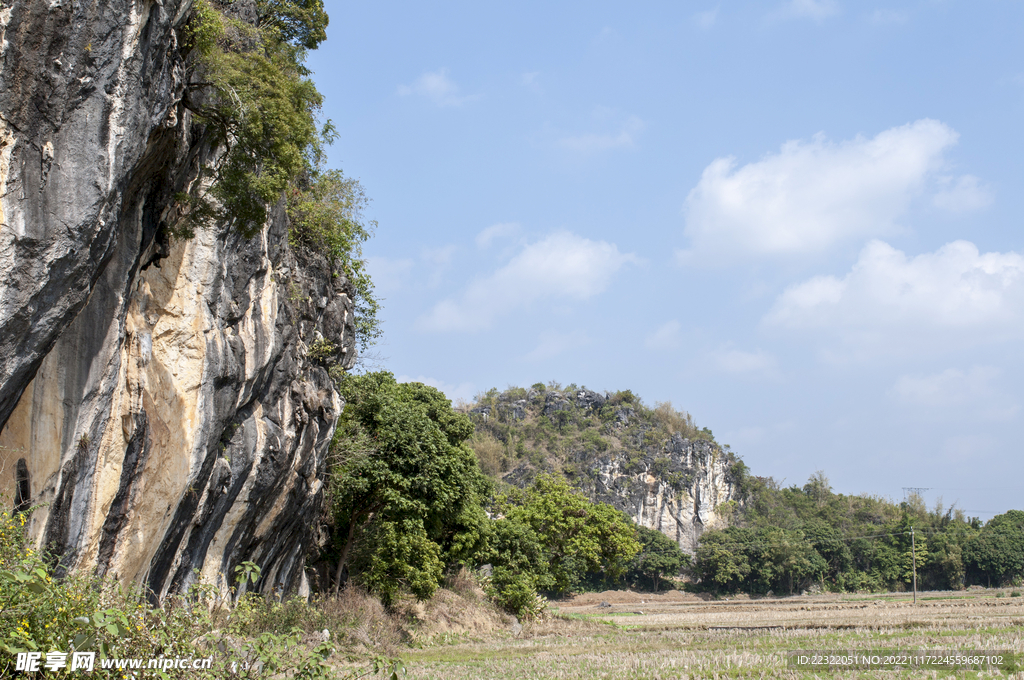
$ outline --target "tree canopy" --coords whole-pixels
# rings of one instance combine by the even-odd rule
[[[346,406],[340,418],[332,450],[331,497],[337,588],[345,566],[351,566],[358,580],[388,603],[401,588],[407,588],[420,597],[428,597],[438,586],[445,567],[469,561],[483,548],[487,523],[482,504],[489,484],[479,471],[474,455],[465,444],[473,428],[467,417],[454,411],[446,397],[434,388],[418,383],[397,383],[391,373],[379,372],[356,376],[345,376],[338,385]]]
[[[905,590],[912,586],[915,561],[918,587],[932,589],[959,589],[971,584],[990,585],[1019,584],[1024,577],[1024,512],[1014,510],[995,517],[984,525],[976,518],[968,518],[954,508],[945,509],[939,504],[930,512],[916,495],[899,504],[869,496],[849,496],[833,493],[824,473],[817,473],[802,487],[782,488],[771,479],[752,477],[743,470],[741,492],[745,498],[735,526],[703,533],[695,555],[694,572],[704,588],[715,591],[794,592],[815,584],[830,590]]]

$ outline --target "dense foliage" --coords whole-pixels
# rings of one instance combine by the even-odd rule
[[[255,25],[237,14],[233,3],[214,0],[198,0],[187,30],[191,76],[185,104],[205,126],[212,146],[226,150],[219,162],[203,171],[213,172],[211,196],[200,193],[204,186],[203,177],[195,183],[197,192],[191,196],[193,225],[212,218],[235,225],[243,234],[254,235],[267,219],[267,206],[277,203],[287,187],[306,169],[318,167],[322,160],[322,136],[316,121],[322,100],[304,65],[305,49],[316,47],[328,21],[320,0],[313,3],[287,2],[257,3],[260,15]]]
[[[648,472],[679,492],[691,483],[695,470],[669,455],[667,450],[674,441],[703,440],[715,444],[711,430],[696,426],[690,414],[677,410],[668,402],[649,407],[629,390],[599,393],[571,384],[565,387],[553,382],[548,384],[538,383],[529,388],[511,387],[503,391],[493,389],[477,397],[468,410],[477,429],[470,443],[480,459],[482,469],[490,476],[524,482],[537,473],[553,472],[562,474],[576,487],[594,497],[596,475],[602,460],[613,457],[622,462],[623,484],[640,484],[639,477]],[[730,461],[736,460],[727,447],[717,448],[718,453]]]
[[[640,547],[636,539],[636,529],[628,519],[609,505],[591,502],[578,492],[571,489],[563,478],[541,474],[527,489],[509,488],[495,500],[494,509],[497,516],[494,543],[490,557],[493,564],[492,585],[500,603],[529,597],[538,590],[560,595],[577,588],[590,576],[596,576],[606,584],[619,581]]]
[[[919,589],[957,589],[974,584],[988,586],[1019,585],[1024,574],[1024,511],[1010,511],[983,524],[975,518],[967,518],[954,508],[945,509],[940,505],[929,511],[916,495],[901,504],[870,496],[850,496],[833,493],[826,477],[819,471],[802,487],[782,488],[770,479],[751,477],[741,466],[738,482],[746,498],[736,526],[704,533],[694,559],[694,572],[703,587],[715,592],[792,593],[814,586],[827,590],[906,590],[912,586],[915,559]]]
[[[626,575],[628,580],[636,587],[650,588],[656,592],[667,584],[662,579],[666,576],[674,576],[690,566],[691,560],[689,555],[683,553],[678,544],[663,533],[640,525],[637,529],[640,549],[633,561]]]
[[[454,411],[446,397],[434,388],[417,383],[397,383],[389,372],[344,376],[338,386],[346,405],[339,422],[332,450],[333,463],[330,475],[336,588],[341,584],[344,567],[348,567],[357,580],[389,604],[403,588],[422,598],[429,597],[438,586],[446,568],[471,561],[482,549],[487,521],[482,507],[489,485],[479,471],[472,451],[464,444],[474,428],[467,417]]]
[[[505,485],[493,494],[494,483],[483,475],[468,444],[474,424],[435,389],[418,383],[398,383],[389,372],[340,377],[339,388],[346,403],[332,450],[331,487],[332,540],[328,558],[334,564],[336,589],[345,578],[344,572],[390,605],[404,591],[424,599],[432,594],[446,574],[458,568],[491,566],[488,589],[500,606],[519,615],[531,616],[543,609],[543,596],[559,596],[581,588],[623,585],[627,575],[643,574],[654,583],[678,572],[684,558],[677,547],[658,558],[651,547],[641,565],[634,559],[641,551],[636,528],[627,517],[607,504],[591,502],[560,476],[542,474],[523,489]]]
[[[83,676],[83,670],[71,670],[72,652],[94,653],[94,667],[88,677],[114,678],[143,677],[142,673],[105,667],[117,659],[211,659],[209,668],[187,670],[190,677],[201,679],[273,677],[311,680],[337,678],[396,677],[397,661],[380,657],[371,658],[369,667],[342,672],[327,661],[336,648],[332,642],[301,644],[304,634],[329,626],[342,635],[346,622],[326,616],[324,611],[300,601],[279,604],[248,593],[233,607],[212,586],[194,585],[182,596],[168,599],[162,607],[151,607],[143,592],[125,588],[112,579],[102,579],[80,572],[57,579],[52,574],[52,562],[33,549],[25,534],[26,514],[0,510],[0,677],[42,678]],[[15,673],[17,653],[45,653],[37,671]],[[45,669],[51,652],[67,653],[62,669]],[[235,570],[240,579],[258,576],[258,567],[249,563]],[[169,678],[182,671],[145,670],[145,677]]]
[[[364,349],[379,337],[378,304],[362,258],[361,247],[376,225],[361,218],[368,199],[359,183],[336,170],[325,170],[324,146],[334,140],[332,124],[317,124],[322,100],[304,64],[307,49],[315,49],[325,38],[328,19],[321,0],[256,0],[256,17],[246,15],[242,4],[216,0],[197,0],[186,33],[190,81],[184,101],[212,148],[224,150],[215,163],[202,168],[190,191],[177,195],[184,215],[173,231],[179,236],[191,236],[196,228],[214,222],[231,225],[245,235],[254,236],[267,221],[269,208],[286,196],[292,244],[325,254],[350,283],[354,297],[358,340]]]

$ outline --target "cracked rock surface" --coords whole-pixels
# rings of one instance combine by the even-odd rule
[[[0,4],[0,490],[8,504],[37,505],[28,526],[39,547],[50,550],[62,570],[88,568],[148,587],[156,600],[185,588],[197,577],[226,589],[233,566],[250,558],[263,568],[258,590],[304,591],[304,563],[322,507],[325,456],[342,404],[327,373],[327,362],[350,368],[356,358],[350,284],[322,256],[289,247],[287,217],[279,205],[260,234],[250,239],[214,226],[185,241],[168,238],[168,224],[177,219],[174,198],[216,154],[180,102],[186,76],[176,37],[189,8],[187,1],[6,2]],[[323,338],[333,347],[333,356],[311,361],[307,346]]]

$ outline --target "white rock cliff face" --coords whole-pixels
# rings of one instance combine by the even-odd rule
[[[194,180],[197,167],[215,154],[180,103],[184,74],[175,37],[188,3],[116,0],[87,6],[71,3],[7,2],[0,12],[0,413],[0,494],[22,508],[39,505],[30,519],[31,536],[57,559],[60,569],[88,568],[148,587],[154,600],[184,589],[198,575],[226,590],[233,566],[250,558],[263,567],[259,590],[303,590],[304,563],[322,507],[324,459],[342,405],[324,366],[305,357],[308,345],[323,338],[334,346],[333,361],[348,368],[356,357],[349,285],[322,256],[294,251],[287,242],[287,218],[279,207],[258,236],[249,240],[223,228],[202,229],[191,240],[168,240],[167,227],[177,218],[173,196]]]
[[[650,461],[644,461],[640,472],[626,473],[623,459],[612,457],[601,460],[591,494],[597,500],[609,503],[630,515],[638,525],[660,531],[673,540],[687,553],[693,554],[704,530],[728,526],[728,516],[722,513],[723,505],[734,499],[735,489],[729,478],[730,463],[718,446],[704,440],[689,440],[676,436],[671,440],[663,454],[671,463],[666,469],[656,471]],[[665,478],[674,473],[682,476],[684,482],[675,486]]]

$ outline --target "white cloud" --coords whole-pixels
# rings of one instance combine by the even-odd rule
[[[953,212],[964,212],[981,209],[989,206],[993,200],[993,192],[976,177],[971,175],[964,175],[958,178],[944,177],[939,179],[940,189],[933,197],[933,203],[939,208]]]
[[[718,8],[715,9],[698,12],[693,15],[693,21],[701,30],[708,30],[714,26],[717,20]]]
[[[521,74],[520,81],[523,86],[531,87],[536,85],[539,74],[539,72],[526,72]]]
[[[473,384],[469,382],[463,382],[456,385],[447,383],[443,381],[430,377],[425,376],[411,377],[407,375],[401,375],[396,377],[396,381],[400,383],[411,382],[418,382],[435,388],[444,393],[450,400],[455,401],[461,400],[467,402],[471,402],[475,394],[475,389]]]
[[[505,265],[489,276],[473,281],[459,297],[443,300],[417,322],[421,329],[437,331],[474,331],[488,328],[498,316],[511,313],[542,299],[562,299],[585,300],[605,290],[616,272],[628,263],[639,261],[634,255],[620,253],[616,245],[601,241],[596,242],[567,232],[558,232],[538,242],[527,245]]]
[[[817,20],[821,20],[839,12],[839,3],[835,0],[790,0],[782,6],[782,13],[786,15],[797,17],[804,17]]]
[[[744,254],[777,255],[820,253],[849,238],[877,236],[895,231],[897,218],[905,212],[912,198],[923,190],[928,176],[942,166],[942,153],[956,142],[958,135],[947,126],[935,120],[924,120],[884,131],[871,139],[858,138],[834,144],[818,133],[810,142],[792,141],[783,144],[779,153],[737,168],[734,158],[717,158],[704,171],[698,185],[690,192],[685,206],[687,234],[692,241],[692,249],[679,255],[691,259],[697,254],[722,258]]]
[[[647,336],[645,340],[645,346],[650,349],[663,350],[669,350],[677,348],[680,342],[680,336],[681,324],[675,320],[671,320],[661,326],[655,331]]]
[[[889,393],[902,402],[913,405],[929,407],[940,407],[964,404],[990,395],[992,391],[992,381],[999,375],[999,371],[993,367],[977,366],[966,372],[958,369],[947,369],[939,373],[921,376],[906,375],[900,376]]]
[[[418,95],[428,98],[436,105],[442,107],[452,107],[461,105],[477,97],[473,95],[462,95],[460,89],[448,76],[448,69],[442,68],[437,71],[424,73],[411,85],[399,85],[398,94],[402,96]]]
[[[536,362],[542,361],[552,358],[572,349],[577,349],[589,344],[590,340],[585,333],[577,331],[570,333],[546,332],[541,334],[538,345],[524,356],[527,361]]]
[[[795,329],[820,329],[840,332],[846,342],[900,343],[923,344],[954,340],[976,342],[1024,336],[1024,257],[1014,252],[981,254],[973,243],[962,241],[951,242],[934,252],[911,257],[876,239],[866,246],[846,277],[820,276],[790,287],[781,294],[765,319],[766,324]]]
[[[609,133],[597,133],[563,137],[556,143],[561,147],[577,153],[592,153],[601,152],[613,149],[634,147],[637,137],[644,127],[643,121],[635,116],[630,116],[620,127],[617,132]]]
[[[731,348],[724,348],[711,355],[715,363],[722,371],[735,374],[772,374],[776,372],[777,362],[773,356],[759,349],[753,352],[749,352]]]
[[[515,235],[520,229],[519,223],[497,223],[482,230],[475,238],[475,242],[478,248],[485,249],[489,247],[494,241],[499,240]]]

